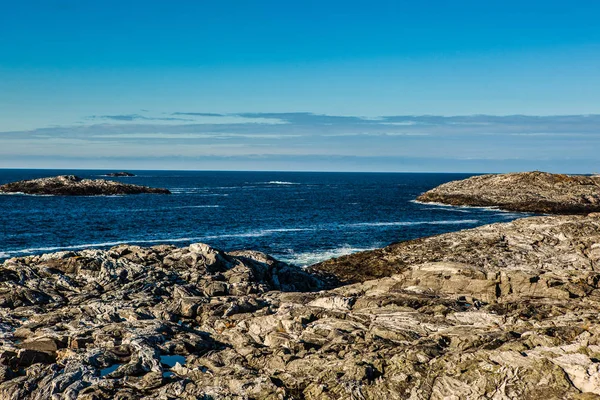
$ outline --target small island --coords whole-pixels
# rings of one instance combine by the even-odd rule
[[[448,182],[418,196],[417,201],[429,203],[439,203],[457,206],[471,206],[496,207],[504,210],[524,212],[556,214],[584,214],[600,211],[600,177],[594,176],[555,174],[537,171],[516,173],[481,175],[458,181]]]
[[[21,181],[5,184],[0,186],[0,193],[20,193],[34,195],[86,196],[101,195],[124,195],[150,193],[151,194],[172,194],[169,190],[161,188],[153,188],[144,186],[128,184],[108,180],[98,179],[94,180],[90,179],[84,179],[74,175],[64,175],[60,176]]]
[[[110,177],[135,177],[136,175],[132,173],[123,171],[121,172],[112,172],[105,175],[105,176]]]

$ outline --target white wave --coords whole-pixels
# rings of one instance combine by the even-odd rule
[[[53,197],[56,195],[46,194],[31,194],[20,192],[0,192],[0,195],[11,195],[26,196],[45,197]]]
[[[442,225],[465,224],[471,224],[478,223],[480,220],[472,219],[466,219],[464,220],[449,220],[427,221],[410,221],[388,222],[370,222],[347,224],[341,226],[350,227],[366,227],[389,226],[404,226],[427,225]]]
[[[4,252],[0,252],[0,259],[7,258],[9,257],[9,253]]]
[[[279,228],[275,229],[264,229],[259,231],[270,233],[289,232],[309,231],[313,231],[317,229],[314,228]]]
[[[217,208],[222,207],[219,205],[197,205],[193,206],[182,206],[172,207],[168,207],[168,209],[177,209],[196,208]]]
[[[286,254],[274,254],[275,257],[280,260],[287,263],[296,265],[300,267],[306,267],[328,259],[339,257],[357,252],[371,250],[378,248],[381,246],[366,247],[362,248],[349,246],[347,244],[337,248],[317,251],[301,252],[297,253],[291,250]]]
[[[6,257],[13,255],[24,255],[45,252],[52,252],[70,250],[80,250],[90,248],[98,248],[115,246],[125,244],[148,244],[167,243],[194,242],[230,238],[261,237],[270,235],[278,232],[295,231],[293,227],[289,229],[267,229],[227,234],[210,235],[189,237],[171,238],[139,239],[134,239],[122,241],[103,242],[51,247],[28,248],[10,251],[1,253]],[[300,228],[296,230],[305,230]]]
[[[127,196],[128,195],[119,194],[121,195],[86,195],[78,196],[76,197],[91,198],[101,197],[104,198],[119,198]]]
[[[534,215],[533,214],[525,213],[505,212],[504,212],[497,214],[497,215],[504,219],[514,219],[519,218],[530,215]]]
[[[116,241],[114,242],[109,242],[97,243],[85,244],[66,246],[48,247],[28,248],[11,251],[6,252],[6,254],[13,255],[29,254],[43,252],[49,252],[71,250],[83,249],[88,248],[103,247],[114,246],[122,244],[126,244],[129,242],[121,241]]]
[[[454,208],[448,209],[448,208],[442,211],[456,212],[461,213],[469,213],[469,211],[464,209],[458,209]],[[426,208],[422,208],[422,210],[427,210],[440,211],[443,209],[439,207],[428,207]]]
[[[267,181],[269,182],[265,182],[265,184],[276,185],[299,185],[300,183],[291,182],[285,181]]]
[[[160,211],[176,209],[180,209],[201,208],[220,208],[220,205],[196,205],[194,206],[181,206],[165,207],[151,208],[129,209],[121,209],[112,210],[110,211],[118,213],[137,212],[143,212]]]
[[[442,207],[464,209],[475,209],[484,211],[488,211],[504,213],[513,213],[517,214],[521,216],[523,215],[530,214],[525,212],[521,213],[517,213],[513,211],[505,210],[501,209],[496,206],[472,206],[462,205],[458,206],[441,203],[435,202],[423,202],[416,200],[411,200],[408,202],[424,205],[429,205],[438,207]]]
[[[194,194],[199,197],[207,197],[212,196],[225,197],[229,196],[229,194],[223,193],[205,193],[208,191],[204,190],[200,191],[192,190],[186,191],[188,190],[178,190],[180,191],[174,190],[170,190],[172,194]]]
[[[208,191],[208,188],[202,187],[172,187],[174,188],[169,188],[169,190],[193,190],[204,191]]]

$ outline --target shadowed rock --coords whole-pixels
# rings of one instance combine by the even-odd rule
[[[448,182],[420,195],[417,200],[423,202],[433,202],[459,206],[476,206],[493,207],[513,211],[559,214],[586,214],[592,212],[600,211],[600,176],[575,176],[560,174],[553,174],[536,171],[530,172],[475,176],[464,180]]]
[[[114,181],[98,179],[94,180],[81,178],[73,175],[65,175],[61,176],[20,181],[6,184],[0,186],[0,193],[20,193],[36,195],[61,195],[68,196],[113,195],[140,194],[144,193],[165,194],[170,194],[170,190],[159,188],[154,188],[143,186],[122,183]]]

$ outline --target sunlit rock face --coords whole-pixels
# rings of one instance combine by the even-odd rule
[[[475,176],[464,180],[449,182],[424,193],[417,200],[423,202],[433,202],[451,205],[497,207],[505,210],[557,214],[586,214],[592,212],[600,211],[600,176],[579,176],[547,173],[536,171],[531,172]]]

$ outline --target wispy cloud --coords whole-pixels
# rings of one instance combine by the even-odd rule
[[[41,127],[32,130],[10,131],[0,131],[0,155],[6,159],[12,157],[33,158],[45,156],[68,159],[76,156],[97,159],[108,157],[139,159],[150,156],[173,157],[262,157],[266,160],[275,157],[289,157],[297,163],[304,159],[305,170],[314,157],[346,157],[344,163],[356,163],[355,169],[372,169],[376,159],[387,160],[388,169],[402,169],[401,159],[422,160],[456,160],[456,166],[465,167],[464,160],[477,160],[495,165],[502,162],[514,169],[538,164],[540,169],[552,160],[558,166],[579,160],[594,160],[600,165],[600,115],[536,116],[511,115],[507,116],[474,115],[468,116],[403,115],[375,117],[322,115],[304,112],[290,113],[235,113],[227,114],[199,111],[157,112],[142,111],[141,113],[96,115],[85,118],[83,124]]]
[[[175,113],[171,113],[171,115],[176,115],[193,116],[212,117],[221,117],[226,116],[225,114],[213,113],[193,112],[173,112]]]
[[[130,114],[126,115],[111,115],[89,116],[85,119],[94,120],[101,120],[124,121],[136,121],[140,120],[147,121],[194,121],[188,118],[164,117],[150,117],[144,116],[137,114]]]

